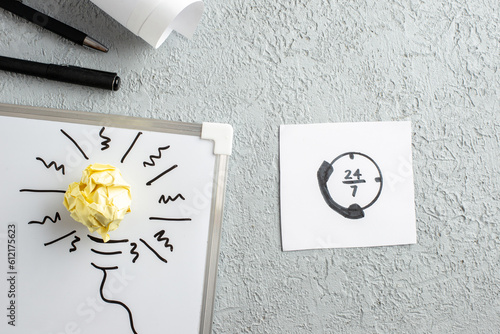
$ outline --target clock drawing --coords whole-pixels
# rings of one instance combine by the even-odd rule
[[[327,205],[336,212],[346,218],[353,219],[359,219],[365,217],[365,210],[372,206],[378,199],[382,191],[383,181],[381,170],[374,160],[365,154],[357,152],[346,152],[336,157],[331,163],[324,161],[317,172],[317,178],[320,191]]]

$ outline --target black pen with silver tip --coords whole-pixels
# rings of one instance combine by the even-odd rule
[[[85,46],[104,52],[108,52],[108,48],[103,45],[94,39],[88,36],[84,33],[68,25],[48,16],[29,7],[16,0],[0,0],[0,7],[31,22],[40,26],[67,39],[72,41],[77,44]]]

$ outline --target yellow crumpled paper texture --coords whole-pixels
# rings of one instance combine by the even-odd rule
[[[90,232],[98,232],[105,242],[109,241],[109,232],[117,229],[124,216],[131,211],[130,207],[131,203],[131,195],[130,186],[124,180],[118,168],[111,165],[95,163],[87,167],[82,173],[82,177],[80,182],[74,182],[69,185],[64,197],[64,205],[71,214],[72,218],[86,226]]]

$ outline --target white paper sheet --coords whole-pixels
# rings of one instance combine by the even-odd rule
[[[173,30],[175,30],[185,36],[191,38],[194,32],[203,12],[203,2],[195,0],[90,0],[128,29],[157,49],[162,44]]]
[[[284,251],[321,248],[362,247],[407,244],[416,243],[416,232],[411,144],[411,122],[364,122],[358,123],[318,124],[304,125],[281,125],[280,130],[280,148],[281,208],[282,243]]]

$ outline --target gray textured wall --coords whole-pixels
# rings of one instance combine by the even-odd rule
[[[234,152],[231,162],[219,268],[213,333],[499,333],[500,317],[499,133],[500,129],[500,6],[498,0],[405,1],[253,0],[205,0],[206,10],[193,41],[174,34],[156,51],[102,13],[87,0],[24,0],[88,32],[111,47],[108,55],[84,49],[0,11],[0,51],[3,55],[64,64],[70,64],[118,71],[124,80],[121,91],[113,93],[0,72],[0,102],[187,121],[211,121],[231,123],[235,129]],[[413,153],[415,174],[418,244],[412,246],[281,252],[279,215],[278,126],[282,123],[411,120],[413,125]]]

